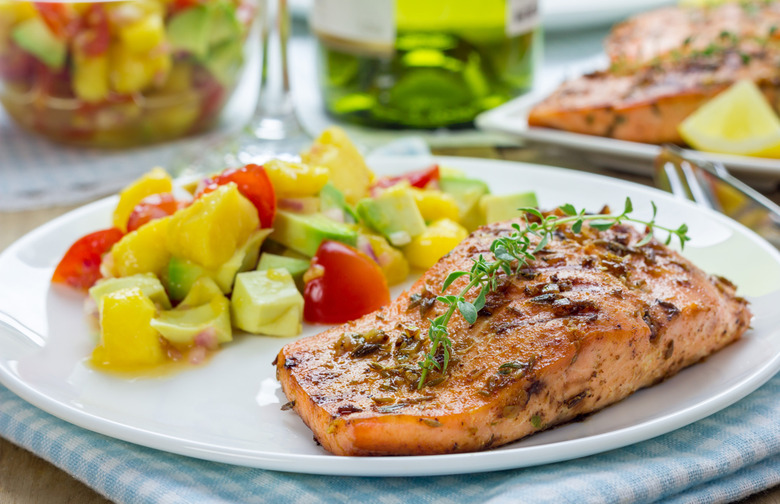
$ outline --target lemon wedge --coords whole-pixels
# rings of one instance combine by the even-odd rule
[[[749,156],[780,158],[780,119],[765,98],[754,82],[747,80],[741,80],[706,103],[679,125],[678,130],[682,138],[690,145],[698,150]]]

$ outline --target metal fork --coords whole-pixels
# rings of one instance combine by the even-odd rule
[[[780,207],[764,196],[737,179],[731,176],[722,164],[694,158],[676,146],[664,146],[655,160],[654,178],[656,186],[684,199],[689,199],[701,205],[722,213],[750,228],[776,247],[780,249]]]

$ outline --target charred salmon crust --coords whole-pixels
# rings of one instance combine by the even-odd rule
[[[410,289],[386,307],[346,324],[284,346],[276,358],[277,376],[292,407],[313,432],[316,440],[327,450],[337,455],[416,455],[476,451],[498,446],[606,407],[641,388],[655,384],[738,339],[748,327],[751,316],[746,301],[735,295],[735,286],[723,278],[707,275],[682,256],[656,241],[637,247],[641,234],[629,226],[616,226],[604,233],[585,226],[580,235],[562,228],[533,262],[522,268],[517,275],[502,278],[472,326],[457,314],[449,324],[453,355],[446,376],[434,373],[423,388],[418,391],[419,363],[429,349],[428,322],[444,311],[442,304],[433,301],[450,271],[470,269],[473,260],[490,254],[489,247],[494,238],[511,232],[511,222],[481,227],[429,270]],[[458,292],[468,279],[462,276],[447,291]]]

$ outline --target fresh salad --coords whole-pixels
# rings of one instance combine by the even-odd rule
[[[54,271],[52,282],[88,291],[87,306],[99,332],[99,341],[90,358],[97,368],[130,371],[177,362],[200,363],[237,332],[291,338],[301,333],[303,321],[314,324],[336,324],[350,321],[390,303],[389,286],[406,281],[413,270],[427,269],[480,225],[517,216],[519,207],[537,206],[534,192],[493,196],[484,182],[435,165],[393,177],[377,177],[341,129],[327,129],[301,157],[300,163],[277,160],[228,169],[183,188],[175,188],[169,174],[157,167],[122,190],[113,215],[113,227],[84,235],[72,245]]]
[[[213,124],[236,84],[243,68],[243,45],[256,8],[249,0],[137,0],[73,3],[0,0],[0,100],[10,115],[22,126],[56,140],[74,144],[115,147],[162,141],[204,130]]]

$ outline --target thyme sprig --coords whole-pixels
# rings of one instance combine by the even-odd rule
[[[675,229],[656,224],[657,206],[651,202],[652,216],[649,221],[631,217],[633,206],[630,198],[626,198],[623,212],[619,214],[586,214],[584,209],[578,212],[572,204],[566,204],[559,207],[564,215],[543,215],[539,210],[532,208],[521,208],[526,217],[525,228],[516,223],[511,226],[515,231],[510,235],[496,238],[490,245],[490,251],[496,260],[490,261],[481,255],[474,261],[470,271],[454,271],[449,274],[442,285],[442,293],[458,278],[468,276],[469,281],[457,295],[441,295],[435,299],[448,307],[445,313],[431,320],[428,335],[431,345],[425,359],[418,363],[421,372],[417,388],[425,387],[430,371],[436,370],[445,374],[450,361],[452,341],[449,337],[448,325],[456,309],[469,324],[475,323],[480,310],[484,307],[487,293],[496,290],[501,273],[511,276],[536,258],[536,254],[547,246],[557,228],[570,224],[574,233],[579,234],[585,221],[594,229],[605,231],[618,224],[626,222],[644,224],[647,230],[646,235],[635,245],[640,246],[647,244],[653,237],[654,229],[668,233],[665,242],[668,246],[676,236],[682,249],[689,239],[687,225],[683,224]],[[473,302],[466,301],[465,296],[475,287],[479,289]],[[532,236],[539,239],[536,244],[532,244]],[[536,217],[536,221],[530,221],[528,215]]]

